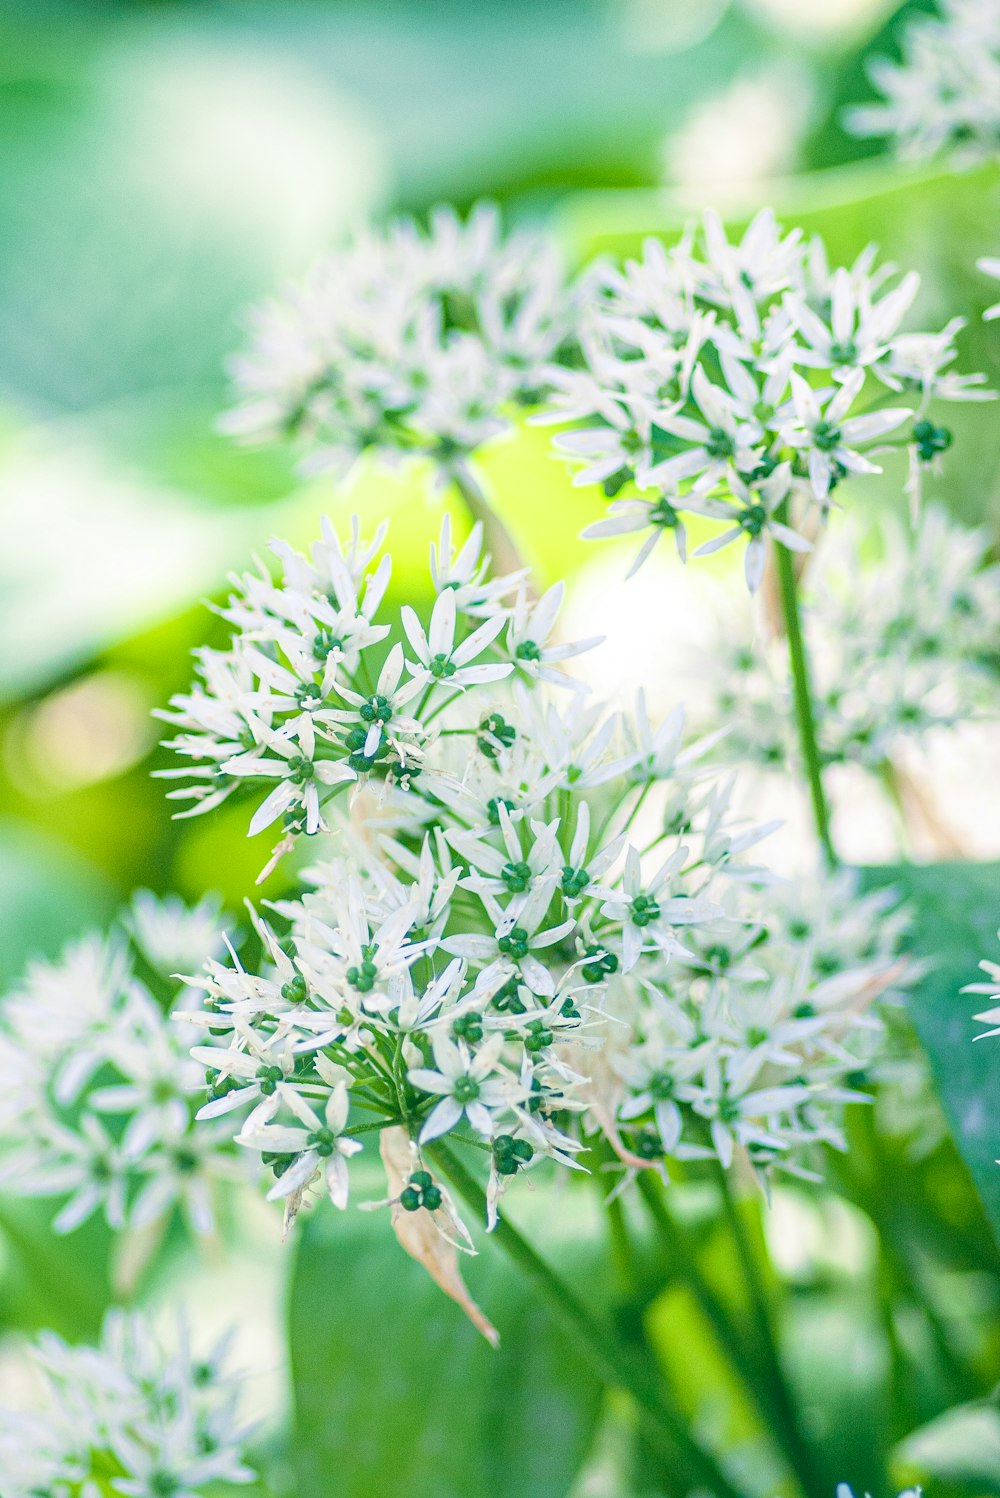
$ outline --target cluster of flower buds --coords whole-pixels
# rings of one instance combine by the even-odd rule
[[[57,1232],[70,1231],[100,1209],[113,1228],[145,1229],[180,1205],[195,1233],[210,1234],[214,1228],[213,1196],[216,1183],[240,1173],[230,1132],[193,1125],[205,1073],[190,1056],[191,1046],[203,1036],[184,1021],[184,1011],[198,999],[196,993],[170,976],[183,968],[195,970],[223,948],[217,905],[209,899],[190,909],[174,898],[162,901],[141,891],[109,935],[88,935],[70,944],[57,960],[33,962],[22,981],[0,1001],[0,1047],[7,1079],[0,1108],[0,1177],[6,1190],[20,1195],[67,1198],[53,1223]]]
[[[113,1312],[107,1317],[98,1347],[70,1347],[52,1332],[43,1334],[32,1349],[32,1362],[45,1394],[37,1408],[0,1410],[0,1461],[4,1498],[85,1498],[111,1492],[136,1498],[197,1498],[222,1491],[221,1485],[250,1483],[256,1475],[245,1465],[242,1452],[250,1433],[239,1419],[240,1389],[238,1378],[226,1370],[227,1350],[225,1342],[203,1357],[193,1353],[183,1323],[175,1327],[170,1350],[165,1350],[144,1317]]]
[[[682,748],[683,715],[652,726],[641,695],[633,713],[606,712],[558,664],[594,642],[555,644],[559,589],[528,605],[519,578],[492,579],[480,556],[478,527],[456,557],[447,520],[431,561],[435,599],[426,628],[406,606],[397,623],[378,625],[367,601],[384,593],[389,566],[354,533],[344,546],[327,526],[310,562],[279,546],[286,573],[281,587],[255,578],[225,612],[240,625],[226,672],[206,676],[240,692],[175,702],[174,717],[203,731],[176,741],[181,753],[203,755],[213,770],[201,808],[241,781],[279,777],[254,822],[284,814],[289,831],[320,832],[302,896],[273,904],[280,928],[256,921],[266,957],[259,970],[213,961],[203,981],[208,1000],[196,1018],[214,1042],[194,1053],[214,1078],[199,1116],[213,1127],[230,1111],[238,1113],[238,1142],[260,1156],[290,1220],[316,1183],[341,1207],[348,1201],[348,1163],[368,1134],[402,1130],[416,1152],[396,1206],[453,1218],[435,1170],[435,1142],[448,1135],[489,1152],[491,1218],[506,1184],[547,1157],[572,1167],[598,1129],[628,1164],[709,1151],[729,1163],[738,1144],[762,1167],[838,1137],[835,1116],[865,1055],[848,1042],[871,1022],[858,1013],[879,992],[870,970],[819,974],[797,940],[769,934],[767,877],[744,857],[767,830],[733,823],[729,789],[703,767],[706,743]],[[350,789],[338,799],[306,800],[318,785]],[[368,669],[364,653],[379,646],[382,663]]]
[[[811,652],[817,740],[825,764],[856,763],[880,775],[893,760],[899,743],[981,716],[995,717],[1000,647],[1000,568],[988,564],[989,535],[954,524],[942,509],[929,507],[914,530],[885,517],[879,528],[877,565],[866,561],[864,528],[851,523],[832,533],[805,575],[805,633]],[[755,649],[720,632],[702,662],[703,676],[715,693],[705,721],[729,727],[718,752],[735,763],[781,768],[796,754],[786,650],[782,640],[764,641]]]
[[[931,418],[932,401],[988,398],[980,376],[954,373],[956,318],[937,334],[900,331],[920,283],[915,272],[901,278],[869,248],[849,267],[831,268],[821,240],[782,232],[769,209],[759,212],[738,242],[730,243],[717,216],[706,212],[702,232],[688,231],[671,249],[650,238],[640,259],[595,273],[580,322],[583,368],[553,368],[551,409],[536,419],[574,423],[555,443],[577,467],[574,483],[603,485],[612,513],[584,533],[592,537],[645,532],[634,571],[668,530],[686,555],[685,511],[709,517],[724,527],[698,550],[708,553],[739,539],[746,541],[746,577],[752,591],[762,579],[769,535],[794,551],[809,551],[817,521],[825,517],[841,480],[878,471],[871,455],[888,446],[908,449],[914,491],[922,468],[950,445],[951,432]],[[640,493],[615,498],[629,484]]]
[[[880,56],[869,65],[870,78],[881,100],[848,110],[847,127],[860,136],[890,137],[901,158],[926,159],[948,150],[975,159],[1000,151],[1000,4],[995,0],[939,0],[940,14],[931,15],[915,12],[907,20],[903,30],[899,63]]]
[[[297,291],[259,311],[253,343],[232,367],[241,403],[225,419],[229,432],[254,441],[292,438],[308,456],[309,467],[346,472],[367,450],[396,463],[409,456],[428,456],[449,476],[474,450],[508,426],[511,407],[536,404],[545,383],[545,369],[573,333],[572,304],[552,242],[529,232],[502,237],[495,207],[481,203],[463,224],[449,208],[435,210],[426,234],[409,220],[396,220],[384,234],[367,234],[319,266]]]

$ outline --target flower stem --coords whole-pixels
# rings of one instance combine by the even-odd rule
[[[728,1172],[720,1164],[718,1174],[724,1212],[734,1243],[749,1301],[756,1335],[776,1407],[776,1432],[780,1430],[783,1446],[806,1493],[812,1498],[826,1493],[825,1485],[817,1478],[812,1455],[801,1430],[798,1409],[786,1379],[776,1343],[767,1293],[761,1276],[759,1263],[731,1188]]]
[[[482,487],[466,463],[462,462],[454,465],[450,471],[454,484],[472,520],[482,524],[485,545],[491,556],[496,575],[529,570],[510,531],[486,497]]]
[[[831,839],[828,810],[822,778],[822,768],[815,727],[807,652],[801,626],[794,559],[790,550],[778,542],[774,548],[792,676],[796,717],[804,767],[808,781],[816,829],[827,866],[833,868],[838,861]],[[787,521],[787,499],[777,513],[780,520]]]
[[[665,1203],[660,1182],[647,1170],[638,1175],[638,1188],[656,1226],[673,1268],[691,1293],[714,1333],[719,1351],[728,1362],[767,1424],[804,1492],[815,1491],[811,1459],[797,1434],[797,1421],[790,1425],[786,1415],[791,1399],[782,1374],[776,1381],[771,1358],[764,1351],[759,1358],[748,1344],[742,1330],[703,1275],[686,1237],[674,1220]],[[756,1378],[754,1365],[764,1361],[763,1378]]]
[[[616,1337],[611,1328],[593,1316],[572,1291],[507,1220],[501,1218],[492,1234],[514,1264],[524,1273],[551,1309],[574,1336],[603,1384],[620,1388],[631,1394],[642,1430],[650,1446],[670,1463],[682,1463],[687,1479],[710,1490],[718,1498],[742,1498],[712,1454],[691,1436],[684,1415],[666,1403],[654,1372]],[[469,1207],[481,1216],[485,1214],[485,1195],[477,1180],[440,1140],[424,1149]]]

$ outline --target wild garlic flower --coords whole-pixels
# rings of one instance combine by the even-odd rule
[[[996,1005],[976,1015],[977,1020],[992,1027],[981,1033],[976,1039],[981,1039],[1000,1035],[1000,963],[983,959],[978,966],[986,975],[986,981],[973,983],[963,988],[962,993],[984,994],[988,999],[996,1001]]]
[[[995,153],[1000,147],[1000,4],[995,0],[939,0],[939,15],[915,14],[907,20],[900,41],[901,59],[875,58],[867,69],[880,100],[848,110],[847,127],[860,136],[890,137],[897,154],[904,159],[926,159],[948,150],[973,159]]]
[[[614,979],[607,1008],[619,1030],[609,1037],[607,1095],[613,1109],[616,1149],[632,1168],[666,1157],[683,1160],[715,1155],[727,1168],[738,1149],[761,1174],[776,1170],[803,1176],[815,1175],[820,1144],[844,1150],[843,1105],[868,1098],[863,1089],[879,1054],[883,1027],[878,1005],[897,991],[906,976],[897,951],[906,922],[886,894],[859,898],[854,875],[844,872],[793,883],[769,882],[765,893],[751,882],[731,885],[718,922],[698,926],[678,959],[632,989]]]
[[[516,577],[496,585],[478,561],[479,534],[454,558],[447,521],[431,565],[437,596],[426,623],[406,604],[397,627],[407,647],[380,638],[348,655],[315,619],[332,607],[341,643],[358,617],[379,630],[362,566],[383,590],[389,567],[356,533],[343,545],[328,526],[309,562],[279,546],[285,569],[281,584],[250,580],[224,612],[241,626],[231,650],[252,655],[245,723],[260,746],[228,760],[212,745],[207,762],[252,778],[255,753],[271,756],[259,723],[294,747],[306,722],[331,763],[347,763],[354,777],[348,796],[331,799],[314,829],[298,808],[285,821],[291,831],[316,832],[304,890],[254,917],[263,952],[261,963],[212,960],[200,980],[206,1000],[194,1020],[212,1042],[193,1051],[212,1079],[198,1117],[214,1129],[233,1111],[232,1134],[269,1169],[289,1223],[316,1188],[342,1208],[349,1197],[350,1160],[375,1136],[407,1138],[412,1170],[392,1202],[395,1215],[427,1209],[446,1237],[459,1232],[435,1155],[445,1142],[487,1155],[491,1223],[503,1190],[521,1170],[547,1160],[575,1166],[598,1129],[629,1163],[709,1150],[729,1165],[738,1148],[762,1165],[838,1138],[837,1111],[852,1092],[843,1079],[862,1065],[857,969],[870,976],[865,959],[820,976],[792,937],[763,969],[756,955],[772,902],[752,853],[766,830],[733,821],[731,791],[704,763],[707,745],[683,745],[683,714],[652,724],[641,694],[633,712],[608,711],[560,668],[578,649],[557,635],[560,586],[529,603]],[[665,1122],[654,1149],[642,1099],[676,1056],[681,1129]],[[268,698],[268,675],[296,665],[301,692]],[[367,651],[380,647],[386,664],[368,666]],[[632,1109],[615,1113],[629,1085]],[[229,745],[233,724],[219,718]]]
[[[508,427],[513,407],[536,404],[546,384],[545,370],[572,334],[571,302],[554,245],[536,233],[502,234],[496,208],[480,203],[463,224],[450,208],[435,209],[426,233],[410,220],[397,220],[383,233],[370,233],[319,265],[301,286],[257,312],[250,348],[232,363],[239,404],[224,420],[230,433],[256,442],[291,438],[307,457],[308,467],[345,473],[367,450],[395,463],[412,456],[430,457],[447,476],[481,445]]]
[[[184,1323],[177,1324],[166,1349],[145,1317],[114,1311],[107,1316],[98,1347],[70,1346],[52,1332],[43,1333],[32,1348],[31,1359],[45,1395],[37,1408],[0,1410],[0,1460],[5,1498],[65,1498],[109,1492],[135,1498],[203,1498],[223,1485],[248,1483],[256,1476],[242,1458],[250,1429],[240,1421],[240,1380],[227,1370],[228,1353],[225,1341],[203,1356],[192,1350]]]
[[[983,532],[959,527],[941,508],[927,508],[915,531],[886,518],[879,528],[880,555],[867,557],[864,532],[853,523],[828,537],[803,580],[804,628],[812,663],[817,739],[824,763],[856,763],[877,774],[891,762],[900,742],[983,715],[995,716],[1000,634],[1000,567],[988,565],[989,537]],[[735,763],[779,767],[796,754],[786,653],[781,640],[763,641],[754,647],[719,636],[705,653],[703,672],[715,692],[704,726],[726,725],[730,729],[719,745],[719,755]]]
[[[871,247],[850,267],[830,268],[822,241],[784,233],[765,208],[736,243],[729,242],[716,215],[707,212],[701,233],[688,232],[669,250],[656,240],[647,240],[641,260],[596,268],[580,318],[584,369],[553,369],[550,408],[538,420],[571,424],[555,444],[577,468],[575,484],[602,484],[612,512],[585,532],[590,538],[645,532],[633,571],[647,558],[661,534],[672,532],[682,557],[686,554],[685,512],[708,514],[729,528],[701,552],[741,537],[748,545],[746,577],[752,591],[761,582],[767,536],[792,549],[808,550],[816,518],[824,519],[844,478],[880,471],[872,457],[884,448],[907,448],[916,472],[950,444],[952,433],[929,416],[931,401],[988,398],[980,377],[954,374],[956,318],[939,333],[902,332],[903,322],[919,286],[915,273],[896,280],[894,266],[877,264]],[[616,498],[627,485],[639,495]]]
[[[181,816],[208,812],[235,792],[252,794],[258,802],[248,824],[250,836],[279,821],[283,831],[275,856],[288,849],[294,837],[327,829],[330,803],[375,782],[389,791],[435,775],[435,751],[455,728],[450,719],[457,713],[466,733],[467,704],[513,673],[573,685],[555,664],[593,645],[550,642],[561,598],[561,585],[529,605],[519,573],[486,582],[480,523],[456,555],[447,515],[430,566],[436,600],[426,630],[410,606],[381,622],[392,562],[388,553],[369,571],[382,548],[386,527],[364,543],[355,518],[349,542],[342,544],[327,520],[308,560],[281,543],[273,544],[284,574],[276,585],[264,570],[236,580],[238,589],[221,613],[236,629],[228,651],[198,651],[200,682],[159,715],[182,731],[169,744],[190,767],[155,772],[167,778],[192,782],[168,794],[192,803]],[[391,632],[405,639],[383,649]]]
[[[223,949],[218,906],[210,899],[193,908],[140,891],[108,935],[91,934],[69,944],[57,960],[32,962],[22,980],[0,1001],[0,1047],[8,1076],[0,1109],[0,1181],[14,1195],[64,1198],[53,1225],[57,1232],[69,1232],[100,1210],[114,1229],[146,1227],[179,1206],[195,1232],[209,1235],[214,1229],[213,1198],[219,1183],[238,1171],[229,1130],[192,1128],[205,1072],[188,1055],[200,1033],[182,1020],[195,995],[174,976],[179,962],[194,969]]]

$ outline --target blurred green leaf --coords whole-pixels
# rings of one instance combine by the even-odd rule
[[[20,823],[8,820],[0,821],[0,924],[5,936],[0,948],[0,984],[8,983],[21,972],[30,956],[55,956],[66,940],[108,919],[117,904],[114,893],[89,862],[55,839]]]
[[[977,964],[983,957],[995,955],[1000,917],[1000,863],[943,863],[920,866],[902,865],[864,869],[865,888],[891,887],[910,903],[915,913],[911,946],[915,955],[928,961],[929,969],[912,994],[908,1008],[915,1028],[929,1059],[932,1073],[959,1150],[973,1178],[996,1235],[1000,1236],[1000,1075],[994,1042],[975,1043],[978,1028],[972,1016],[983,1007],[982,996],[960,994],[962,986],[977,979]]]
[[[50,1224],[54,1212],[50,1203],[0,1196],[0,1242],[5,1250],[0,1273],[0,1325],[28,1333],[49,1328],[73,1340],[95,1338],[112,1297],[109,1274],[112,1234],[103,1222],[93,1218],[74,1233],[63,1237],[54,1235]]]
[[[336,1215],[321,1210],[305,1226],[291,1294],[290,1336],[296,1417],[294,1442],[301,1498],[373,1498],[499,1498],[563,1498],[593,1443],[602,1391],[572,1343],[514,1277],[495,1246],[487,1240],[481,1259],[463,1264],[472,1293],[501,1331],[501,1347],[495,1351],[396,1242],[386,1216]],[[561,1271],[576,1278],[593,1268],[593,1255],[564,1237],[557,1256]]]

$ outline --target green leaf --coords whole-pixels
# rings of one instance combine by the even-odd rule
[[[931,1065],[933,1076],[958,1147],[974,1181],[995,1233],[1000,1238],[1000,1077],[1000,1052],[996,1041],[975,1042],[979,1030],[972,1016],[984,1007],[983,996],[960,994],[961,987],[976,980],[979,960],[997,953],[997,929],[1000,924],[1000,863],[944,863],[919,866],[903,865],[863,869],[865,888],[892,886],[911,904],[915,915],[911,944],[913,952],[931,965],[913,993],[908,1010]]]
[[[501,1347],[495,1352],[415,1262],[403,1255],[385,1214],[336,1216],[319,1210],[305,1227],[291,1292],[290,1327],[296,1419],[294,1447],[300,1498],[372,1498],[487,1498],[510,1493],[522,1498],[563,1498],[591,1447],[601,1403],[601,1388],[571,1342],[532,1295],[525,1291],[491,1241],[465,1271],[472,1292],[501,1331]],[[556,1251],[561,1270],[576,1277],[586,1260],[586,1251],[564,1241]]]
[[[0,820],[0,927],[5,935],[0,950],[0,986],[20,975],[28,958],[36,956],[54,957],[66,941],[89,928],[103,924],[115,908],[116,898],[93,865],[56,838],[12,819]]]

